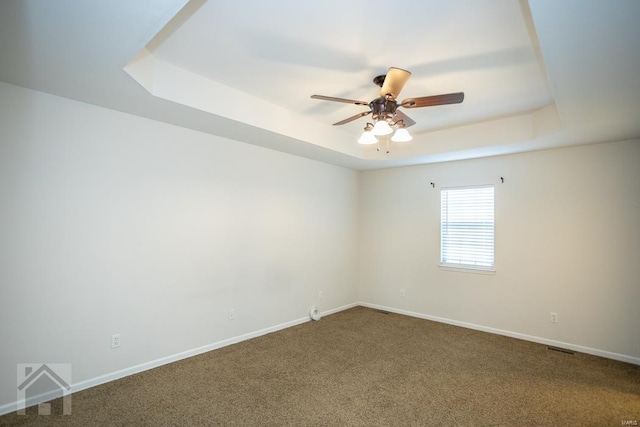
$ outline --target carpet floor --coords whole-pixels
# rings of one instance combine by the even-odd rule
[[[330,316],[147,371],[76,393],[72,397],[72,413],[68,415],[38,415],[30,408],[26,415],[8,414],[0,418],[0,425],[151,426],[511,426],[620,426],[640,423],[640,366],[578,353],[573,355],[550,350],[543,345],[362,307],[357,307]]]

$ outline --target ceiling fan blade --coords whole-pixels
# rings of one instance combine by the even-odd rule
[[[396,110],[394,117],[394,121],[399,122],[401,119],[405,127],[409,127],[414,125],[416,122],[408,116],[401,111],[400,110]]]
[[[321,95],[312,95],[311,98],[330,101],[348,103],[358,105],[368,106],[369,102],[354,100],[342,98],[325,96]]]
[[[430,96],[415,98],[410,98],[403,100],[400,106],[407,108],[415,108],[433,106],[450,104],[454,104],[463,102],[464,98],[464,92],[459,92],[457,93],[453,93],[440,95]]]
[[[405,85],[411,75],[411,72],[398,68],[390,67],[387,73],[380,93],[382,97],[386,97],[387,95],[391,95],[391,98],[395,100]]]
[[[343,120],[333,124],[334,126],[337,125],[342,125],[348,123],[357,119],[365,116],[371,113],[371,111],[365,111],[367,112],[362,112]]]

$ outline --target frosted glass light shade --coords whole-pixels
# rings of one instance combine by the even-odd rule
[[[385,120],[378,120],[375,124],[372,131],[374,135],[379,136],[387,135],[392,134],[393,130]]]
[[[356,141],[360,144],[367,145],[374,144],[378,142],[378,139],[374,136],[373,132],[369,130],[370,131],[364,131],[360,138]]]
[[[394,142],[408,142],[412,140],[413,139],[407,129],[403,128],[399,128],[395,133],[391,139]]]

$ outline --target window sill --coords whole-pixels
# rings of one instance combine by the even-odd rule
[[[496,271],[495,268],[491,269],[484,269],[469,267],[462,267],[450,265],[439,264],[440,271],[446,271],[464,273],[480,274],[489,275],[495,275]]]

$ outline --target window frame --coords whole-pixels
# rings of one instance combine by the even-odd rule
[[[460,186],[444,187],[440,188],[440,240],[439,244],[440,248],[439,265],[442,270],[447,270],[474,273],[489,274],[494,274],[496,270],[495,237],[496,237],[495,212],[495,206],[496,198],[495,185],[491,184],[486,184],[482,185],[476,185]],[[468,190],[479,189],[483,188],[491,188],[492,192],[491,215],[492,213],[491,222],[492,226],[491,231],[492,248],[491,253],[491,258],[492,264],[486,265],[459,262],[443,262],[445,251],[444,243],[445,241],[445,233],[444,202],[443,193],[459,190]],[[449,212],[449,204],[446,211]]]

